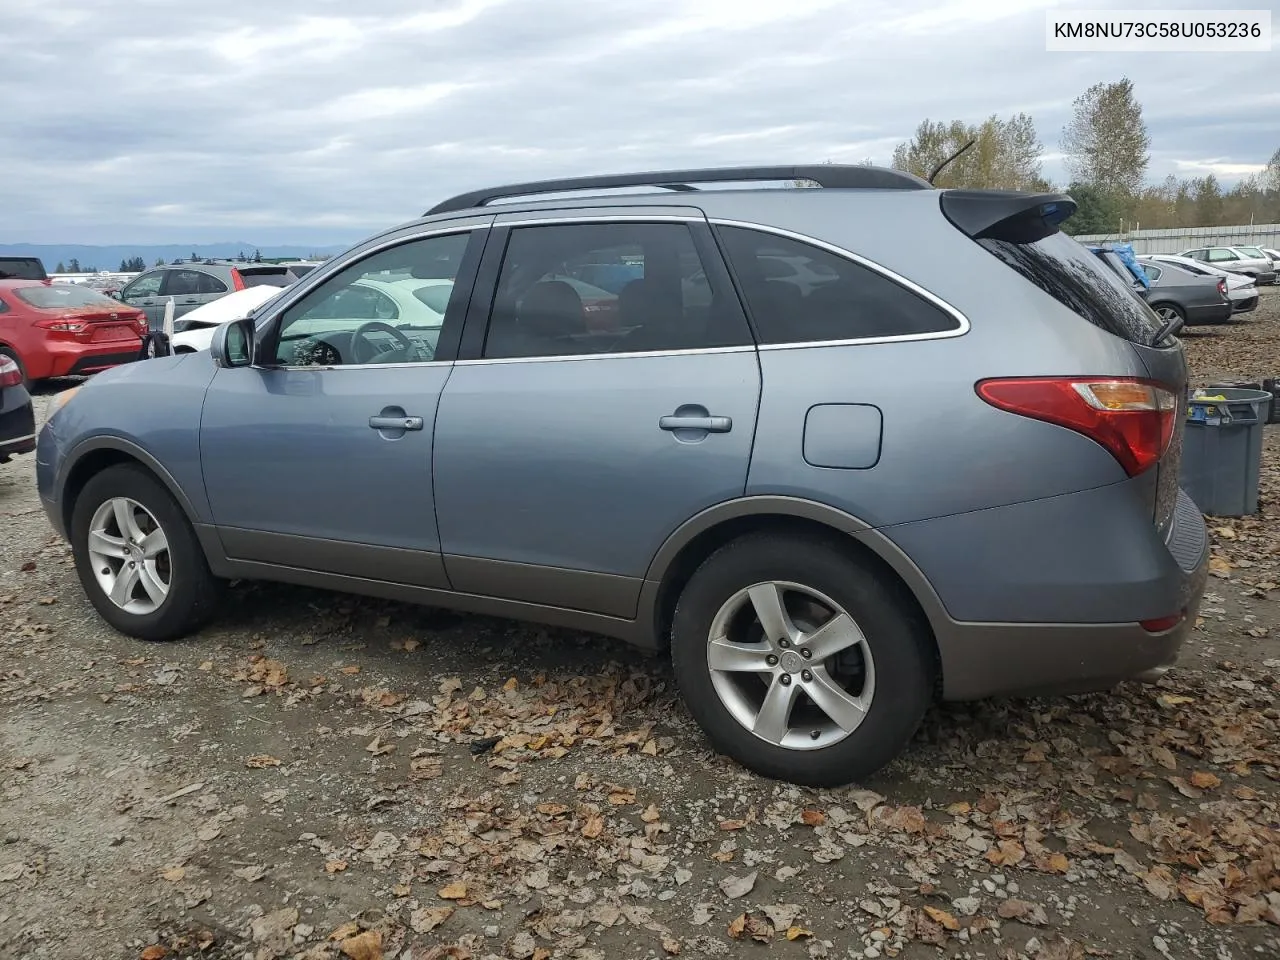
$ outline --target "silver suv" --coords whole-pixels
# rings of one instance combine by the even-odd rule
[[[943,190],[889,169],[825,166],[663,172],[525,184],[461,195],[326,262],[248,318],[218,327],[209,351],[142,361],[64,393],[38,440],[38,487],[52,524],[70,539],[84,591],[110,625],[144,640],[171,640],[195,630],[219,610],[221,584],[234,577],[276,580],[495,614],[605,634],[672,656],[684,702],[717,748],[758,772],[804,784],[841,784],[879,769],[907,744],[932,699],[1099,689],[1166,670],[1193,625],[1206,570],[1206,526],[1177,483],[1187,373],[1175,321],[1164,322],[1088,251],[1057,228],[1075,208],[1068,196]],[[822,189],[759,189],[749,182],[800,180]]]
[[[174,331],[179,332],[187,328],[183,318],[186,314],[231,292],[249,287],[263,285],[285,287],[302,274],[292,272],[289,266],[281,264],[204,260],[157,266],[140,274],[122,288],[115,298],[146,313],[151,329],[158,330],[162,322],[167,301],[172,298],[174,302]]]

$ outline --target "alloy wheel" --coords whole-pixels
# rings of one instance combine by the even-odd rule
[[[856,621],[838,604],[815,589],[794,582],[767,581],[739,590],[722,605],[712,622],[708,639],[707,662],[714,688],[725,708],[748,732],[775,746],[798,750],[822,749],[844,740],[860,726],[870,708],[875,690],[874,662],[866,638]]]
[[[172,570],[168,539],[154,515],[141,504],[129,498],[117,497],[104,501],[94,513],[89,525],[87,549],[94,575],[105,596],[116,606],[131,614],[146,615],[154,612],[163,604],[170,590]]]

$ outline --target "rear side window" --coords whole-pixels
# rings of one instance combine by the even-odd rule
[[[868,267],[813,245],[750,228],[717,227],[763,345],[922,335],[959,329],[957,318],[905,287]]]
[[[29,305],[38,309],[58,309],[88,307],[100,307],[119,308],[119,303],[89,288],[77,285],[65,284],[55,284],[50,286],[19,287],[13,291],[17,297]]]
[[[1056,232],[1033,243],[1021,243],[985,238],[977,241],[985,248],[1075,313],[1099,328],[1137,344],[1152,346],[1162,323],[1152,310],[1133,292],[1132,285],[1101,262],[1098,257],[1073,238],[1061,232]]]
[[[281,287],[287,286],[290,282],[288,267],[274,267],[272,268],[256,268],[250,269],[240,268],[239,271],[245,287],[252,287],[266,285]]]
[[[197,283],[199,294],[219,294],[227,292],[227,286],[218,279],[208,274],[203,273],[199,273],[199,279]]]
[[[709,280],[689,226],[683,223],[577,223],[512,228],[501,270],[483,354],[486,358],[542,357],[720,348],[751,344],[751,336],[733,292]],[[616,292],[579,278],[603,272],[583,268],[608,266],[614,280],[627,278]]]

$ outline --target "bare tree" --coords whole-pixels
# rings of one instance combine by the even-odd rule
[[[1094,84],[1073,102],[1073,115],[1063,132],[1061,144],[1073,182],[1079,182],[1127,197],[1136,196],[1142,187],[1149,162],[1150,137],[1142,117],[1142,108],[1135,98],[1132,81],[1124,78],[1117,82]]]

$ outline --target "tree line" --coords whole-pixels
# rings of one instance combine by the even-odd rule
[[[1280,148],[1276,149],[1261,172],[1245,177],[1227,191],[1212,173],[1200,178],[1167,177],[1159,184],[1147,183],[1151,140],[1131,80],[1124,78],[1113,83],[1096,83],[1073,101],[1072,115],[1059,138],[1070,179],[1066,185],[1054,185],[1041,173],[1042,146],[1031,117],[1023,112],[1004,120],[995,114],[980,123],[922,121],[911,140],[895,148],[892,166],[925,177],[972,139],[974,145],[945,168],[935,180],[937,187],[1041,191],[1065,190],[1077,201],[1078,210],[1062,227],[1073,234],[1114,233],[1129,229],[1200,227],[1280,222]]]

